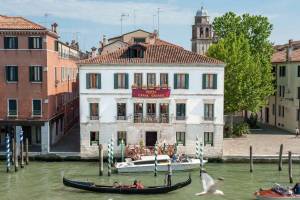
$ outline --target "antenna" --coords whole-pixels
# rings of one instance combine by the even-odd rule
[[[45,26],[47,29],[48,25],[48,18],[50,14],[49,13],[45,13],[44,16],[45,20],[44,24],[45,22]]]
[[[157,20],[158,32],[158,36],[160,32],[160,13],[161,11],[159,7],[157,10]]]
[[[156,27],[155,26],[155,19],[156,15],[154,13],[153,15],[153,31],[154,31]]]
[[[123,21],[125,17],[129,17],[129,15],[124,13],[122,13],[121,16],[120,20],[121,22],[121,36],[123,33]]]
[[[133,19],[134,29],[136,29],[136,9],[134,9],[133,12]]]

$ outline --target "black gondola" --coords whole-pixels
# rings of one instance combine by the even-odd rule
[[[161,194],[170,192],[184,187],[190,184],[192,180],[190,174],[189,177],[186,181],[177,183],[173,185],[169,186],[157,186],[145,187],[144,189],[140,189],[132,188],[124,186],[118,187],[109,186],[101,185],[97,185],[92,182],[86,182],[74,181],[63,178],[63,184],[68,187],[71,187],[83,190],[102,193],[108,193],[129,194]]]

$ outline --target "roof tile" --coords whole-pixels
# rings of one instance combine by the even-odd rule
[[[46,30],[46,28],[40,25],[26,19],[22,17],[16,17],[0,15],[0,30]]]

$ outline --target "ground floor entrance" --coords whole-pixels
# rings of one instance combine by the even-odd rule
[[[146,146],[155,146],[155,144],[157,140],[157,132],[153,131],[149,131],[147,132],[146,133],[146,142],[145,140]]]

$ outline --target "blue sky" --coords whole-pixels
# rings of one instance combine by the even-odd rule
[[[104,34],[108,37],[112,37],[120,34],[121,30],[120,17],[123,13],[129,17],[124,17],[123,26],[123,32],[127,32],[139,28],[152,32],[154,28],[157,28],[157,8],[160,8],[160,38],[190,49],[191,29],[196,11],[203,5],[204,5],[212,19],[215,17],[231,11],[241,14],[245,13],[256,14],[267,16],[274,26],[274,29],[270,40],[277,44],[285,43],[291,38],[295,40],[300,40],[300,16],[299,12],[300,4],[300,0],[0,0],[0,14],[5,15],[14,15],[23,16],[38,23],[49,26],[53,22],[59,23],[59,32],[63,41],[68,41],[78,38],[82,50],[89,50],[93,45],[97,47]]]

